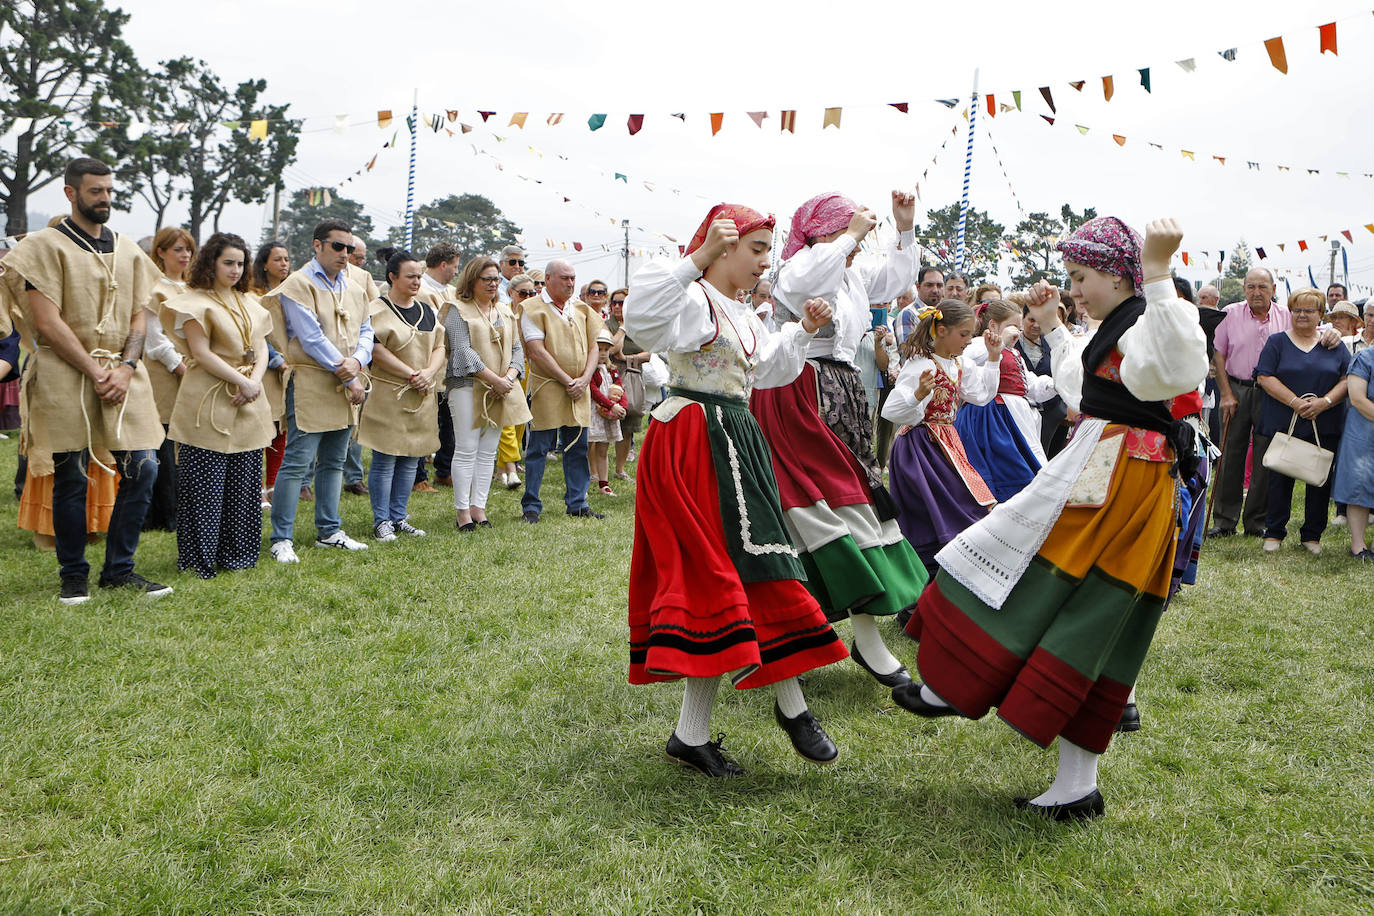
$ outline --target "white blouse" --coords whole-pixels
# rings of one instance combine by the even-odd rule
[[[672,265],[662,261],[650,261],[634,275],[624,307],[624,327],[628,335],[648,353],[689,353],[697,351],[716,336],[717,330],[705,289],[696,282],[703,274],[689,258]],[[755,361],[753,388],[785,387],[799,376],[805,365],[807,346],[813,338],[798,322],[788,322],[771,333],[750,307],[716,291],[715,304],[743,334],[746,325],[758,341],[753,357]]]
[[[1021,366],[1026,388],[1025,398],[1032,403],[1042,403],[1056,396],[1056,390],[1053,376],[1041,376],[1032,372],[1014,345],[1009,350],[1016,354],[1018,361]],[[980,366],[986,365],[988,361],[988,353],[986,344],[982,338],[978,337],[971,342],[963,354],[964,358]]]
[[[1205,336],[1198,319],[1196,306],[1177,297],[1172,280],[1161,280],[1145,285],[1143,292],[1147,307],[1141,317],[1120,338],[1118,346],[1123,358],[1121,369],[1122,382],[1131,394],[1143,401],[1164,401],[1196,389],[1205,380],[1208,370]],[[1043,336],[1053,352],[1051,361],[1056,389],[1071,410],[1079,412],[1082,398],[1083,372],[1082,354],[1090,337],[1075,338],[1061,324]]]
[[[773,291],[775,302],[792,316],[801,317],[806,299],[822,297],[834,306],[833,330],[823,328],[809,345],[808,356],[832,358],[853,365],[859,340],[871,326],[870,306],[892,301],[913,286],[918,265],[914,230],[899,234],[888,249],[886,258],[877,262],[862,262],[846,269],[845,262],[858,243],[851,236],[843,235],[833,242],[816,244],[802,249],[781,265]]]
[[[924,421],[928,405],[934,394],[934,388],[926,397],[918,399],[916,393],[922,373],[934,370],[938,361],[940,367],[951,379],[959,372],[959,392],[964,402],[977,405],[987,404],[996,397],[1000,378],[998,364],[980,366],[963,355],[948,359],[933,354],[929,357],[913,356],[903,366],[882,410],[882,417],[895,424],[914,426]]]

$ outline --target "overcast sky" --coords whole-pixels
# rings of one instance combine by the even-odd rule
[[[1094,207],[1141,227],[1148,218],[1169,214],[1183,220],[1187,251],[1229,251],[1241,237],[1266,249],[1268,266],[1324,273],[1330,248],[1318,238],[1351,229],[1351,281],[1374,284],[1374,178],[1374,99],[1369,92],[1374,30],[1370,1],[1093,3],[733,2],[436,3],[126,0],[128,40],[145,65],[180,54],[205,58],[226,81],[266,77],[269,99],[308,119],[287,188],[336,185],[377,154],[376,168],[343,188],[382,225],[399,222],[405,199],[408,139],[401,119],[418,89],[421,117],[455,108],[476,130],[464,137],[420,132],[416,201],[471,191],[487,195],[526,232],[535,265],[553,256],[542,240],[583,243],[578,275],[619,279],[620,219],[631,220],[634,248],[674,247],[660,233],[686,241],[712,202],[724,199],[775,212],[784,223],[799,203],[820,191],[839,190],[886,213],[888,191],[921,183],[922,211],[958,200],[968,124],[961,117],[978,67],[982,90],[1006,104],[1021,89],[1023,111],[979,116],[971,200],[1010,228],[1025,211]],[[255,239],[271,212],[266,206],[232,208],[223,226]],[[1339,56],[1318,54],[1318,24],[1338,21]],[[377,110],[392,109],[401,128],[400,149],[379,151],[396,130],[374,125]],[[152,227],[147,212],[116,216],[116,229],[141,236]],[[1289,75],[1272,68],[1262,42],[1284,37]],[[31,209],[57,213],[60,203],[55,190],[37,196]],[[823,108],[843,106],[841,129],[822,129]],[[1050,127],[1038,87],[1050,85],[1058,110]],[[779,131],[779,112],[796,109],[796,134]],[[629,113],[645,114],[644,130],[631,138],[625,128]],[[605,127],[592,133],[585,122],[594,111],[608,114]],[[1209,279],[1216,267],[1181,269],[1185,277]],[[723,128],[712,137],[707,113],[724,112]],[[524,131],[507,125],[515,111],[530,112]],[[1104,102],[1101,76],[1114,76],[1115,96]],[[964,101],[952,112],[931,100],[958,96]],[[1151,67],[1151,94],[1139,85],[1140,67]],[[343,113],[353,126],[341,135],[331,128]],[[767,110],[762,130],[745,113]],[[550,112],[566,113],[561,125],[546,124]],[[1192,74],[1174,62],[1194,57]],[[1216,52],[1237,47],[1234,63]],[[483,125],[478,109],[498,112]],[[887,106],[908,101],[909,115]]]

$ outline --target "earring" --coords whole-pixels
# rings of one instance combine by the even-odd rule
[[[1119,290],[1120,284],[1120,280],[1118,280],[1114,282],[1114,287],[1113,285],[1114,290]]]

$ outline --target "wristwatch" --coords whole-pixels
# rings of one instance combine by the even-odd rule
[[[138,365],[138,359],[127,359],[122,361],[122,365],[130,366],[131,370],[136,370]]]

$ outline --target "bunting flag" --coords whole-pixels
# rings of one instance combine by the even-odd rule
[[[1138,69],[1140,77],[1141,85],[1147,93],[1151,93],[1150,68],[1148,67]]]
[[[1086,81],[1080,80],[1078,81],[1072,81],[1068,84],[1077,91],[1081,92],[1084,85]]]
[[[478,111],[479,115],[481,116],[484,123],[492,116],[496,113],[493,111]]]
[[[941,104],[950,109],[953,109],[958,103],[958,99],[937,99],[936,101]]]
[[[333,129],[334,133],[342,135],[347,131],[349,115],[336,115],[334,119]]]
[[[1089,127],[1081,125],[1075,125],[1080,134],[1085,135],[1089,134]]]
[[[1278,246],[1281,252],[1285,251],[1286,249],[1286,244],[1284,243],[1279,243]]]
[[[1110,101],[1114,94],[1114,81],[1112,76],[1103,76],[1101,79],[1103,87],[1104,101]]]
[[[1226,158],[1218,155],[1213,155],[1212,158],[1221,164],[1225,166]]]
[[[260,140],[267,138],[268,122],[264,119],[252,120],[250,124],[249,139]],[[132,135],[130,139],[135,139]]]
[[[1266,259],[1267,256],[1263,247],[1256,247],[1256,251],[1258,255],[1258,257],[1262,260]]]
[[[1330,52],[1333,56],[1337,54],[1337,42],[1336,23],[1332,22],[1319,27],[1320,54]]]
[[[889,106],[894,108],[904,114],[909,113],[909,104],[904,102],[902,103],[889,103]]]
[[[1189,265],[1190,261],[1189,253],[1185,251],[1181,253],[1182,261],[1185,267]]]
[[[628,133],[632,136],[636,134],[642,129],[644,120],[644,115],[640,114],[630,114],[627,123]]]
[[[1039,91],[1046,103],[1052,113],[1057,114],[1057,110],[1053,99],[1050,87],[1046,86],[1044,87],[1040,87]]]
[[[680,113],[674,113],[670,116],[677,118],[685,123],[685,113],[678,112]]]
[[[791,133],[795,133],[795,120],[796,114],[795,110],[785,110],[780,113],[780,130],[787,131]]]
[[[620,180],[628,184],[628,177],[625,173],[614,172],[613,175],[613,180]]]
[[[748,116],[753,120],[757,127],[761,128],[763,120],[767,117],[767,112],[763,111],[759,111],[755,112],[747,112]]]
[[[564,113],[551,113],[547,119],[547,124],[550,126],[554,126],[560,124],[564,117]]]
[[[377,111],[377,126],[382,129],[383,129],[391,124],[393,119],[391,110]]]
[[[1184,158],[1195,161],[1195,156],[1193,151],[1183,150],[1179,150]]]
[[[580,242],[573,242],[573,246],[574,250],[580,252],[584,248]]]
[[[723,123],[723,113],[712,113],[709,115],[712,131],[712,136],[715,136],[720,130]]]
[[[365,167],[367,171],[372,171],[375,166],[377,160],[378,154],[375,154]]]
[[[432,116],[430,123],[431,127],[433,133],[438,133],[443,126],[443,116],[436,114]]]
[[[507,126],[523,129],[527,118],[528,112],[515,112],[512,116]]]
[[[1040,115],[1051,127],[1055,123],[1055,119],[1047,115]]]
[[[459,113],[458,110],[447,110],[446,113],[448,122],[452,123],[457,121]]]
[[[1195,59],[1191,58],[1176,61],[1177,65],[1186,72],[1191,73],[1195,72],[1196,68]]]
[[[842,109],[838,107],[824,109],[825,110],[822,130],[832,125],[838,129],[840,128],[841,115]]]
[[[591,131],[595,131],[601,128],[605,123],[607,116],[606,114],[594,114],[589,117],[587,124]]]
[[[1341,234],[1345,237],[1347,241],[1353,243],[1353,238],[1351,232],[1348,230],[1341,230]]]
[[[1300,251],[1305,252],[1308,250],[1308,243],[1304,240],[1299,240],[1298,243]]]
[[[986,107],[989,117],[995,117],[997,111],[995,99],[993,92],[986,95]]]
[[[473,127],[465,123],[460,124],[461,133],[464,134],[470,133],[473,129]]]
[[[1232,48],[1217,52],[1222,58],[1230,62],[1234,62],[1237,57],[1237,48]]]
[[[1127,138],[1125,136],[1114,134],[1111,136],[1118,146],[1124,146],[1126,142]]]
[[[1282,73],[1288,74],[1288,66],[1282,36],[1265,40],[1264,45],[1273,66]]]

